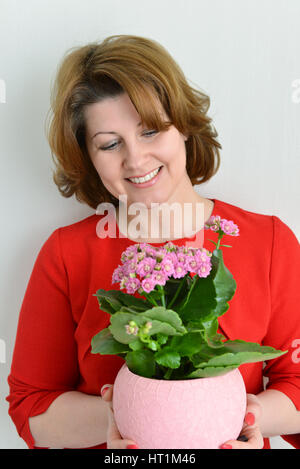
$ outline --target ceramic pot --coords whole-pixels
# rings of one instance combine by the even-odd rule
[[[246,391],[242,376],[238,369],[229,372],[221,376],[186,380],[159,380],[142,377],[132,373],[125,363],[119,371],[114,384],[113,399],[113,406],[116,423],[122,437],[134,440],[140,449],[218,449],[220,445],[230,439],[235,439],[239,436],[244,420],[246,405]]]

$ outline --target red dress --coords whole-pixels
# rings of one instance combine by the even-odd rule
[[[120,263],[121,253],[134,241],[119,236],[119,228],[115,238],[109,237],[102,239],[98,236],[97,225],[101,217],[97,215],[92,215],[76,223],[56,229],[43,244],[35,262],[24,297],[21,308],[11,369],[8,379],[10,391],[6,398],[9,403],[9,413],[20,435],[31,449],[36,447],[29,426],[29,417],[45,412],[51,403],[63,392],[74,390],[97,396],[103,384],[112,383],[124,361],[121,357],[94,355],[90,353],[90,343],[93,336],[109,324],[109,314],[100,310],[97,299],[93,294],[99,289],[119,289],[119,284],[111,284],[113,271]],[[263,376],[269,379],[266,387],[281,391],[290,398],[298,410],[300,410],[300,352],[299,348],[300,330],[300,290],[299,286],[300,252],[298,240],[290,228],[277,217],[254,213],[212,198],[215,203],[213,213],[236,223],[240,230],[240,236],[223,238],[224,244],[230,244],[233,248],[223,248],[224,261],[237,282],[237,289],[226,314],[219,319],[220,331],[229,339],[240,339],[274,347],[289,352],[276,360],[267,361],[264,370],[262,363],[246,364],[240,367],[248,393],[257,394],[263,390]],[[212,251],[215,247],[208,239],[218,239],[215,232],[204,230],[204,247]],[[295,447],[300,449],[300,435],[290,435],[282,437]],[[192,239],[175,239],[174,244],[181,245]],[[269,448],[269,441],[265,438],[265,448]],[[105,443],[96,448],[107,448]],[[150,243],[157,246],[164,243]]]

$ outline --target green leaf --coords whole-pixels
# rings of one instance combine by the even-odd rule
[[[204,339],[209,346],[213,348],[218,348],[223,346],[223,342],[221,341],[226,338],[221,334],[217,333],[217,332],[219,325],[218,320],[219,319],[215,318],[209,321],[203,321],[202,323],[204,331]]]
[[[135,314],[124,312],[118,312],[111,316],[111,324],[109,328],[115,339],[121,343],[128,344],[136,340],[136,336],[132,334],[128,334],[125,327],[130,321],[134,321],[139,328],[143,326],[149,321],[153,324],[147,335],[151,336],[160,333],[169,336],[178,335],[180,334],[173,326],[168,323],[153,319],[147,313],[147,317],[144,313]]]
[[[257,343],[252,342],[248,342],[240,340],[229,340],[224,343],[224,349],[235,354],[240,353],[257,353],[261,354],[263,360],[268,360],[276,358],[282,355],[287,353],[287,351],[278,350],[270,346],[263,346]],[[255,361],[261,361],[260,359]]]
[[[140,327],[147,322],[141,315],[124,312],[118,312],[111,316],[111,325],[109,326],[109,330],[117,341],[126,344],[133,342],[137,339],[137,336],[133,334],[128,334],[125,327],[130,321],[134,321],[138,327]]]
[[[237,366],[221,366],[219,367],[214,367],[200,368],[190,373],[185,377],[186,379],[197,378],[205,378],[223,375],[237,368]]]
[[[155,366],[154,353],[149,350],[142,350],[136,351],[128,352],[125,358],[127,366],[131,372],[140,376],[151,378],[155,374],[156,364]]]
[[[182,322],[180,316],[174,311],[170,309],[167,309],[161,306],[157,307],[154,307],[144,312],[143,315],[151,320],[155,319],[160,321],[164,323],[167,323],[175,329],[177,333],[183,334],[187,332],[186,328],[182,325]]]
[[[133,341],[128,344],[130,349],[134,351],[138,350],[142,350],[144,348],[144,344],[138,339],[137,339]]]
[[[228,310],[229,306],[228,302],[232,299],[236,289],[236,283],[231,273],[224,264],[223,257],[223,252],[220,250],[215,250],[212,257],[213,259],[213,263],[216,262],[216,273],[213,280],[216,292],[216,296],[217,304],[216,313],[218,317],[224,314]],[[215,260],[218,259],[218,262]]]
[[[178,312],[183,321],[210,321],[222,315],[230,308],[228,303],[232,298],[236,289],[236,283],[228,269],[224,266],[222,250],[214,250],[211,257],[212,269],[209,276],[205,278],[198,277],[191,292],[186,301],[182,302],[177,309]]]
[[[176,336],[171,338],[170,347],[175,351],[182,357],[186,356],[190,357],[198,352],[202,348],[203,344],[203,340],[201,334],[198,332],[189,332],[182,336]]]
[[[266,346],[262,346],[256,343],[247,342],[239,340],[234,341],[228,341],[224,343],[222,348],[215,349],[215,353],[211,352],[211,357],[209,357],[209,348],[204,349],[198,354],[192,357],[193,365],[197,368],[233,366],[237,367],[245,363],[252,363],[276,358],[287,352],[285,351],[277,350],[272,347]],[[205,357],[205,351],[207,354]]]
[[[158,333],[157,336],[156,340],[159,345],[163,345],[168,341],[169,337],[166,335]]]
[[[143,315],[146,320],[145,323],[151,320],[152,326],[148,334],[150,336],[160,333],[169,336],[180,335],[173,326],[166,322],[155,320]]]
[[[100,296],[94,295],[97,296],[97,297],[100,309],[110,314],[113,314],[121,308],[122,304],[117,300],[113,298],[107,298],[103,296]]]
[[[184,298],[191,282],[191,279],[189,275],[187,275],[183,278],[179,279],[169,279],[164,286],[164,289],[166,301],[166,306],[172,301],[172,309],[176,311],[177,307]],[[175,295],[177,295],[175,300],[173,301]]]
[[[190,359],[192,363],[195,368],[205,366],[208,362],[211,359],[217,356],[224,354],[224,348],[213,348],[208,345],[205,342],[199,349],[199,351],[190,358]]]
[[[161,350],[154,354],[155,360],[158,364],[168,368],[174,369],[179,368],[181,359],[180,355],[176,352],[170,347],[166,346]]]
[[[94,296],[96,296],[98,300],[99,305],[102,310],[112,314],[120,310],[121,306],[128,306],[133,308],[137,311],[143,311],[149,308],[149,302],[118,290],[111,290],[107,291],[103,289],[99,289]]]
[[[111,333],[108,328],[102,330],[92,338],[91,345],[92,348],[90,353],[94,354],[111,355],[116,354],[125,353],[129,350],[127,346],[116,341],[113,337]]]

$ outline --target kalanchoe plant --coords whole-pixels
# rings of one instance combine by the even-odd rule
[[[237,225],[218,216],[211,216],[204,228],[217,232],[218,236],[217,242],[212,241],[216,247],[212,253],[204,248],[197,249],[184,246],[177,246],[170,242],[161,247],[154,247],[146,243],[139,243],[128,247],[121,256],[122,265],[117,266],[113,274],[112,283],[120,283],[120,289],[126,289],[127,293],[117,290],[106,291],[100,288],[96,294],[100,308],[111,315],[109,327],[96,334],[92,340],[92,354],[117,355],[124,358],[129,369],[135,374],[155,379],[167,379],[178,380],[217,376],[230,371],[245,363],[263,361],[275,358],[285,353],[272,347],[239,340],[225,340],[224,336],[218,332],[219,327],[218,318],[226,312],[236,289],[236,283],[232,275],[224,264],[221,247],[232,247],[220,244],[224,235],[239,236],[239,230]],[[133,296],[137,291],[144,299]]]

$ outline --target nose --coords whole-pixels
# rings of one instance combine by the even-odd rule
[[[149,157],[149,152],[146,146],[141,142],[136,139],[129,142],[126,142],[125,147],[124,155],[123,164],[124,169],[129,176],[132,174],[143,174],[143,171],[147,170],[149,165],[147,165],[147,161]]]

